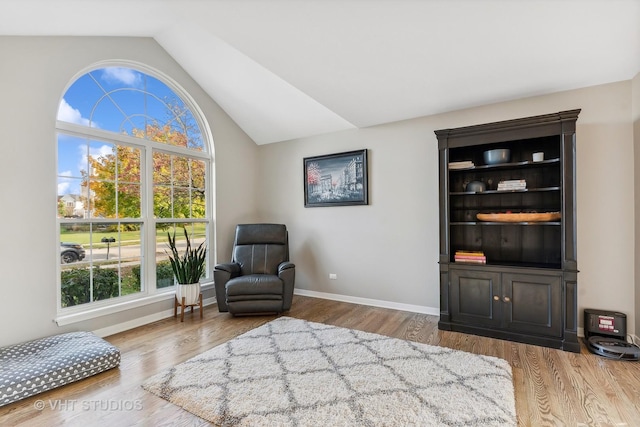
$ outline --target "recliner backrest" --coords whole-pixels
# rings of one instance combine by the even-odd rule
[[[256,274],[277,274],[278,265],[285,261],[289,261],[288,233],[285,225],[279,224],[239,224],[236,228],[236,233],[232,257],[232,260],[240,265],[241,269],[241,275]]]

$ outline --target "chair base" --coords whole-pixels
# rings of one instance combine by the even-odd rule
[[[236,313],[232,313],[230,314],[234,317],[239,317],[258,316],[270,316],[279,315],[283,313],[281,312],[277,312],[273,311],[275,312],[256,312]]]
[[[228,310],[232,315],[253,314],[257,315],[268,314],[276,314],[284,312],[282,300],[243,300],[241,301],[227,301]]]

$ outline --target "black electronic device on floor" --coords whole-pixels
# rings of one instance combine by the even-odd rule
[[[629,360],[635,361],[640,360],[640,348],[634,344],[626,341],[626,315],[619,312],[590,309],[584,309],[584,327],[585,339],[587,347],[592,353],[612,359]]]

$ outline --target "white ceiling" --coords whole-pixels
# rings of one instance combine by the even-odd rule
[[[358,128],[524,97],[631,79],[640,71],[640,0],[176,0],[0,0],[0,35],[67,35],[150,36],[158,41],[258,145],[353,128]]]

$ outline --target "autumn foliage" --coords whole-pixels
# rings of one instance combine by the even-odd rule
[[[142,210],[141,182],[143,158],[141,148],[113,144],[110,154],[89,157],[90,172],[83,171],[83,187],[90,190],[83,194],[89,194],[89,205],[93,217],[118,218],[140,218]],[[154,216],[161,218],[203,218],[205,214],[205,174],[206,166],[204,161],[186,156],[166,153],[153,150],[153,196]],[[188,147],[189,141],[186,133],[168,125],[147,125],[145,129],[134,129],[133,136],[173,146]]]

